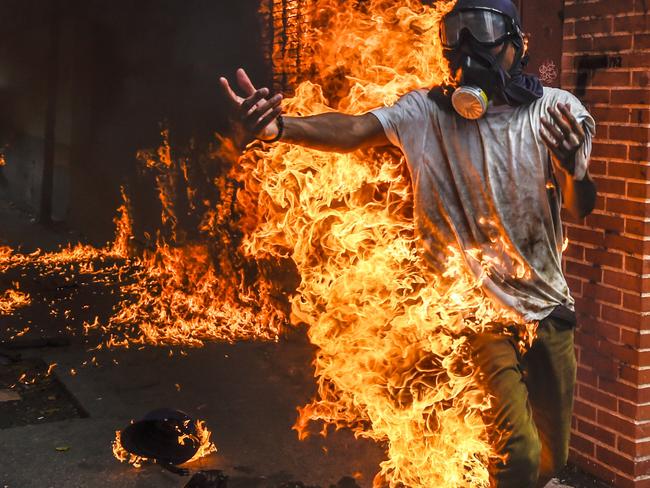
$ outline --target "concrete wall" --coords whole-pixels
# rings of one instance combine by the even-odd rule
[[[217,81],[219,74],[232,74],[239,65],[247,67],[256,79],[264,81],[268,78],[263,61],[257,0],[220,1],[210,0],[142,0],[134,1],[72,0],[5,0],[0,5],[0,107],[3,119],[0,123],[0,146],[8,142],[6,167],[0,169],[0,196],[9,198],[34,211],[39,208],[47,92],[48,56],[51,38],[52,11],[46,7],[57,2],[60,22],[53,217],[88,235],[92,241],[101,242],[110,238],[113,230],[112,219],[119,202],[119,185],[127,183],[138,196],[138,211],[153,217],[159,210],[150,182],[140,175],[135,158],[137,149],[156,147],[160,140],[160,122],[167,121],[175,141],[185,143],[191,136],[204,141],[228,127]]]

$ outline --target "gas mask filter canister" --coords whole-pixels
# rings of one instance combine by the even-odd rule
[[[489,103],[489,99],[487,94],[481,87],[470,85],[464,85],[457,88],[452,95],[451,101],[456,112],[463,117],[470,120],[475,120],[479,119],[485,115],[487,111]]]

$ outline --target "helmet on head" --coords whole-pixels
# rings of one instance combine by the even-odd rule
[[[518,10],[511,0],[458,0],[454,7],[443,19],[441,26],[441,38],[443,46],[447,49],[454,49],[459,46],[465,37],[469,36],[482,45],[493,46],[500,44],[507,39],[522,39],[523,35]]]

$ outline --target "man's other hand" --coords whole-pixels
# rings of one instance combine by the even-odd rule
[[[585,141],[586,137],[583,127],[576,119],[571,112],[571,106],[567,104],[558,103],[557,107],[549,107],[547,110],[552,119],[552,122],[543,116],[541,120],[543,127],[540,131],[541,137],[551,152],[553,156],[554,163],[567,173],[573,178],[579,180],[583,180],[587,172],[587,167],[576,167],[576,154],[582,147]]]
[[[276,120],[282,111],[281,104],[283,98],[280,93],[269,98],[270,90],[265,87],[256,89],[245,71],[241,68],[236,71],[237,86],[244,96],[239,96],[233,89],[225,77],[220,77],[220,82],[232,106],[236,121],[242,125],[246,133],[247,142],[254,138],[265,140],[272,140],[279,135],[279,126]]]

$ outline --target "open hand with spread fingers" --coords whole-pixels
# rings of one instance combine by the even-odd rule
[[[543,116],[541,120],[543,127],[539,132],[544,142],[551,152],[554,163],[567,173],[573,178],[581,181],[585,176],[587,172],[586,161],[583,167],[577,167],[576,160],[576,154],[582,147],[586,139],[586,135],[584,129],[571,112],[571,106],[568,104],[557,103],[557,107],[548,107],[548,112],[551,117],[551,121]]]
[[[236,74],[237,84],[244,96],[238,95],[224,76],[219,79],[226,95],[231,103],[235,121],[244,128],[244,144],[255,138],[265,141],[275,141],[281,134],[281,126],[278,119],[282,112],[281,103],[283,98],[281,94],[270,95],[270,90],[265,87],[256,89],[246,72],[240,68]]]

